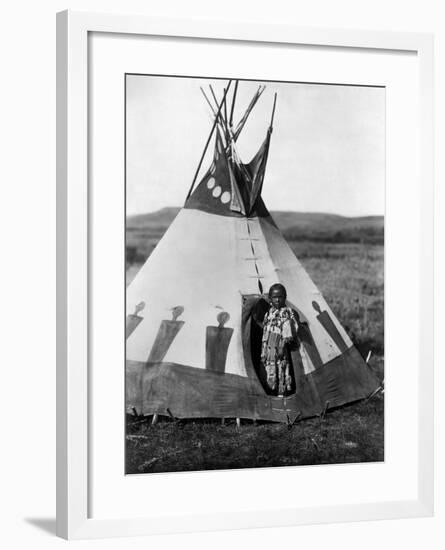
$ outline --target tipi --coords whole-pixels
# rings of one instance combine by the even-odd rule
[[[178,418],[208,417],[219,418],[231,417],[290,422],[370,395],[379,386],[378,382],[285,240],[265,206],[261,194],[273,124],[276,94],[267,135],[257,153],[248,164],[242,163],[237,152],[236,142],[250,113],[264,89],[260,87],[239,123],[233,125],[233,114],[238,82],[235,83],[230,110],[228,103],[229,82],[221,102],[214,105],[206,98],[213,110],[214,122],[206,147],[215,134],[213,162],[194,190],[192,186],[183,207],[127,290],[126,347],[126,409],[145,415],[153,414],[172,415]],[[260,323],[268,306],[266,292],[277,281],[287,289],[287,305],[293,308],[299,321],[298,342],[292,351],[293,387],[284,397],[274,396],[265,383],[265,374],[260,364],[261,328]],[[205,149],[195,177],[204,157]]]

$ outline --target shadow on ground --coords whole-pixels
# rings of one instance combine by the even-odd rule
[[[56,518],[25,518],[25,521],[30,524],[49,534],[56,535]]]

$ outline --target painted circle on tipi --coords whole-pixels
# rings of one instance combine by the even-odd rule
[[[222,190],[220,186],[216,186],[213,190],[212,195],[216,198],[218,198],[221,194]]]
[[[212,177],[207,181],[207,185],[208,189],[213,189],[213,188],[215,185],[215,179]]]
[[[227,192],[222,193],[221,198],[222,199],[220,199],[222,203],[226,204],[230,201],[231,197],[231,195],[230,193],[226,191]]]

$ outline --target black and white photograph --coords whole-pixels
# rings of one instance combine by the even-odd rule
[[[125,74],[125,326],[126,352],[125,356],[126,474],[384,462],[384,225],[385,203],[385,87],[306,82],[285,82],[137,74]]]

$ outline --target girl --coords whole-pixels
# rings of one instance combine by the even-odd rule
[[[286,297],[287,296],[285,287],[278,283],[271,286],[269,292],[269,299],[271,306],[269,311],[264,315],[261,360],[265,368],[267,375],[267,383],[271,390],[277,390],[279,396],[283,396],[286,391],[291,391],[292,387],[291,364],[289,354],[289,344],[295,341],[295,337],[297,329],[297,322],[292,309],[285,305]]]

